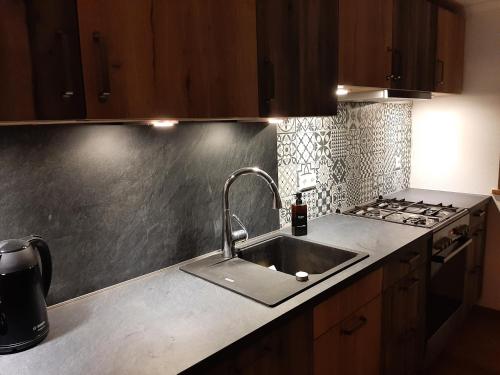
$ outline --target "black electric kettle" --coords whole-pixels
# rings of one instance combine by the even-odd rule
[[[47,244],[40,236],[31,236],[26,238],[0,241],[0,354],[12,353],[32,347],[42,341],[47,335],[49,331],[49,325],[47,316],[46,297],[50,286],[52,274],[52,265],[50,252]]]

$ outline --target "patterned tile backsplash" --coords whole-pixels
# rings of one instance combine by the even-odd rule
[[[302,186],[312,184],[317,186],[315,190],[304,193],[304,199],[308,206],[308,217],[313,218],[334,212],[338,208],[342,210],[359,203],[408,187],[410,175],[411,141],[411,104],[353,103],[340,103],[336,117],[296,118],[287,120],[277,128],[278,171],[279,187],[285,208],[280,211],[280,225],[287,225],[290,221],[290,206],[294,200],[293,194]]]

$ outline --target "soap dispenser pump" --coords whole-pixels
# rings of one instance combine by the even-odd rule
[[[302,236],[307,235],[307,205],[303,203],[302,198],[302,191],[298,191],[300,192],[295,193],[296,200],[295,204],[292,204],[291,209],[292,231],[293,236]]]

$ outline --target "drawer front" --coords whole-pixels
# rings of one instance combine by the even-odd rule
[[[321,336],[314,340],[314,375],[379,375],[380,364],[381,307],[381,297],[378,296],[330,329]]]
[[[419,267],[427,262],[428,256],[428,251],[430,244],[430,239],[416,241],[415,243],[409,245],[393,254],[383,268],[383,286],[384,290],[392,285]]]
[[[334,326],[354,311],[370,301],[380,294],[382,283],[382,270],[379,269],[369,274],[354,284],[339,292],[325,301],[321,303],[314,308],[314,337],[317,338]]]
[[[488,203],[486,203],[481,205],[477,206],[471,210],[470,219],[470,230],[471,234],[473,234],[479,229],[485,229],[485,225],[487,217],[487,215]]]

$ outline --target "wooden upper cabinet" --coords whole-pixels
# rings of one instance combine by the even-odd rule
[[[0,121],[20,121],[79,119],[84,118],[85,114],[76,11],[74,2],[65,0],[0,0]]]
[[[257,0],[257,33],[260,116],[308,116],[331,115],[336,113],[337,62],[338,38],[338,0]]]
[[[148,117],[153,113],[155,92],[154,61],[154,30],[151,18],[151,12],[153,8],[153,0],[77,0],[80,32],[80,40],[87,111],[87,117],[91,119],[130,118]]]
[[[32,68],[31,51],[28,27],[26,20],[26,7],[24,1],[16,0],[0,0],[0,121],[34,120],[36,118],[34,105]]]
[[[367,87],[394,88],[398,89],[430,91],[434,88],[434,80],[437,26],[437,5],[429,0],[340,0],[339,77],[339,84]]]
[[[76,3],[72,0],[31,0],[26,2],[28,6],[28,20],[30,31],[32,50],[33,71],[35,81],[34,94],[37,119],[50,120],[81,119],[85,118],[85,103],[80,52],[78,22],[76,11]]]
[[[392,66],[391,54],[392,42],[393,0],[339,0],[339,83],[345,85],[373,87],[391,87],[391,82],[390,78]]]
[[[80,33],[88,113],[88,118],[136,118],[167,117],[192,118],[258,117],[256,44],[255,31],[255,0],[232,1],[228,0],[127,0],[78,0]]]
[[[157,112],[162,115],[181,117],[213,118],[242,117],[258,117],[256,14],[255,0],[155,0],[152,12],[154,36]]]
[[[431,91],[434,86],[434,70],[437,23],[437,6],[428,0],[394,0],[394,19],[392,57],[392,87],[400,89]]]
[[[463,82],[464,58],[465,18],[462,14],[440,7],[438,11],[437,32],[437,52],[434,90],[438,92],[453,93],[461,93]]]

